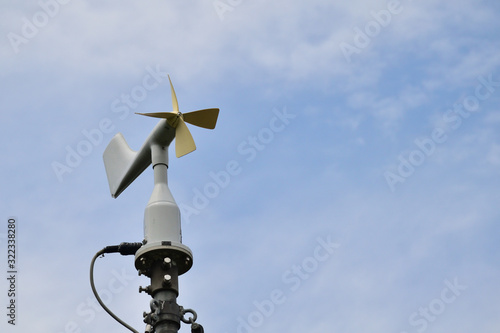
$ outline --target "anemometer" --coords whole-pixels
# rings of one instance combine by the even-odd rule
[[[147,168],[152,165],[154,176],[154,188],[144,212],[144,239],[142,243],[123,243],[119,245],[106,247],[97,253],[91,261],[90,276],[91,287],[99,303],[111,316],[131,331],[137,333],[137,331],[117,317],[101,300],[95,288],[93,277],[94,260],[105,253],[119,253],[123,255],[135,255],[135,267],[140,275],[144,275],[150,278],[150,285],[139,288],[139,292],[145,292],[151,296],[150,312],[144,312],[144,321],[146,325],[146,333],[175,333],[179,330],[181,321],[190,325],[192,333],[203,333],[203,327],[195,322],[197,318],[196,312],[178,305],[176,300],[179,293],[178,276],[184,274],[193,266],[193,256],[191,250],[182,243],[180,211],[168,187],[167,177],[168,163],[168,147],[175,138],[175,151],[178,158],[195,150],[196,146],[186,123],[209,129],[215,129],[219,111],[217,108],[204,109],[185,113],[180,113],[176,94],[169,76],[173,112],[141,113],[137,114],[161,119],[138,151],[132,150],[121,133],[116,134],[105,149],[103,157],[111,195],[115,199]]]

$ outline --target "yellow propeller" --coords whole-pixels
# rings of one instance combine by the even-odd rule
[[[197,149],[193,138],[185,122],[187,122],[196,126],[209,129],[214,129],[217,121],[219,110],[218,108],[203,109],[186,113],[181,113],[179,110],[177,98],[171,81],[168,75],[171,89],[173,112],[137,113],[135,114],[158,118],[167,119],[169,125],[175,128],[175,137],[176,142],[175,146],[176,156],[179,157],[183,156]]]

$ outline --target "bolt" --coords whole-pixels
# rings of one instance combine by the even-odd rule
[[[172,277],[168,274],[167,274],[163,276],[165,277],[164,278],[163,282],[164,286],[166,286],[170,287],[172,284],[172,280],[171,282]]]
[[[141,286],[139,286],[139,291],[140,293],[143,292],[149,293],[150,291],[150,286],[145,287],[145,288]]]
[[[172,266],[172,262],[171,258],[167,257],[165,257],[163,261],[163,267],[166,269],[170,269]]]

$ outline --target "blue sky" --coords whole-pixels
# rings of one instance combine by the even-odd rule
[[[75,332],[122,332],[126,330],[96,306],[88,280],[89,263],[94,253],[107,245],[143,240],[143,212],[152,190],[153,176],[149,168],[118,199],[111,198],[101,156],[114,133],[122,132],[131,147],[137,150],[157,122],[133,112],[169,111],[171,103],[167,72],[174,82],[181,112],[219,106],[219,121],[214,131],[190,127],[199,149],[178,160],[170,149],[169,186],[183,213],[183,241],[194,253],[194,267],[180,278],[180,305],[198,311],[198,320],[208,332],[236,333],[271,332],[474,332],[495,333],[500,330],[499,305],[500,131],[500,5],[495,1],[314,1],[300,2],[278,1],[97,1],[44,0],[26,3],[7,1],[1,3],[1,133],[2,149],[0,205],[3,220],[0,235],[3,271],[7,274],[7,218],[17,217],[17,326],[8,325],[5,314],[0,324],[2,331]],[[143,330],[142,312],[149,309],[149,296],[136,292],[148,279],[136,275],[132,257],[108,255],[96,264],[96,284],[111,308],[138,330]],[[2,278],[0,303],[7,306],[7,280]],[[230,175],[217,183],[214,178]]]

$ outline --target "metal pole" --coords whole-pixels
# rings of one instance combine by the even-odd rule
[[[153,297],[150,303],[151,312],[144,314],[144,321],[150,327],[149,331],[157,333],[177,333],[180,327],[180,323],[182,315],[181,308],[177,303],[178,289],[178,274],[177,265],[169,257],[165,257],[164,260],[158,260],[154,262],[151,268],[151,285],[145,288],[141,288],[140,291],[145,291]]]
[[[180,328],[180,323],[185,312],[182,307],[177,304],[177,298],[179,294],[178,276],[188,271],[192,265],[192,257],[191,250],[181,243],[180,212],[167,186],[168,152],[167,148],[155,144],[151,148],[154,176],[154,189],[145,211],[144,227],[145,233],[144,245],[136,252],[135,265],[140,274],[150,277],[151,284],[144,288],[140,286],[139,291],[148,293],[152,298],[150,302],[150,312],[144,312],[144,321],[147,325],[146,332],[155,333],[177,333]]]

